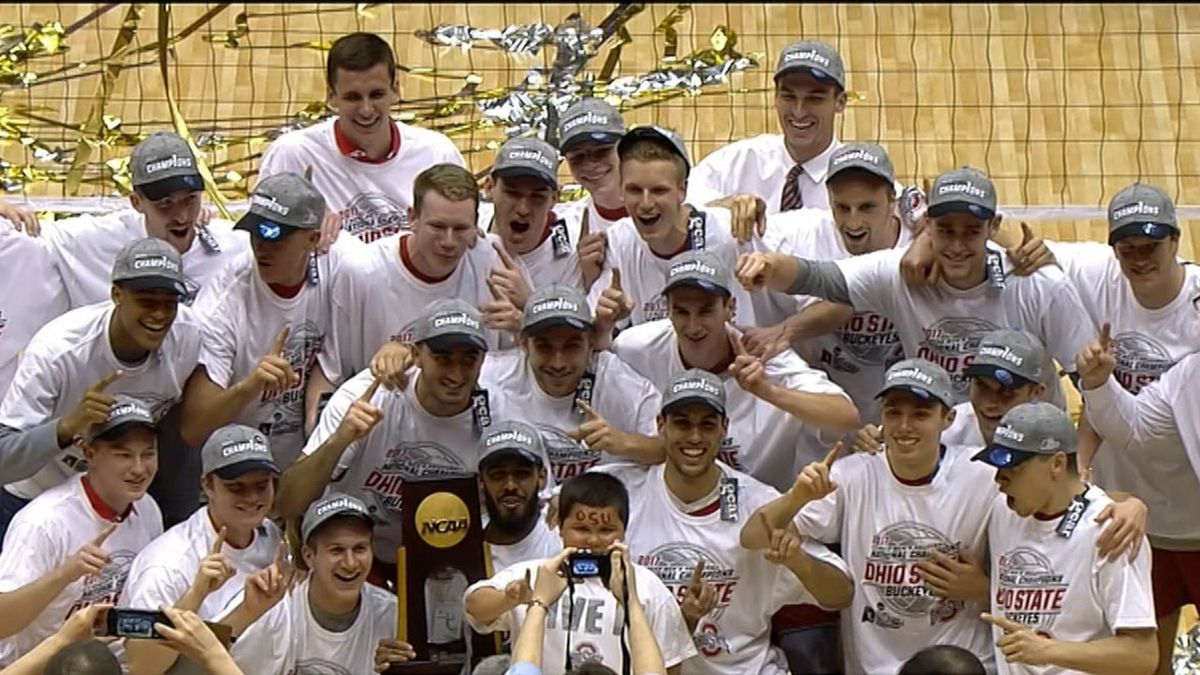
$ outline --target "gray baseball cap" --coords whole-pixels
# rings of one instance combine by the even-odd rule
[[[894,168],[888,155],[882,147],[874,143],[860,142],[845,143],[831,155],[826,181],[831,179],[840,172],[850,169],[862,169],[891,184],[895,182]]]
[[[664,295],[676,288],[686,286],[698,288],[708,293],[731,296],[732,280],[729,270],[719,256],[708,250],[689,250],[672,258],[666,274],[666,283],[663,291]]]
[[[1050,403],[1038,401],[1017,405],[1005,414],[994,432],[991,445],[973,456],[973,460],[984,462],[996,468],[1012,468],[1037,455],[1053,455],[1059,452],[1074,454],[1077,448],[1077,430],[1067,412]]]
[[[133,290],[168,290],[180,296],[188,296],[189,292],[183,270],[182,258],[178,250],[166,242],[154,237],[148,237],[132,241],[125,245],[118,254],[114,262],[111,274],[111,282]]]
[[[503,144],[498,152],[491,173],[495,177],[512,178],[528,176],[539,179],[557,189],[557,172],[560,161],[560,155],[554,147],[539,138],[513,138]]]
[[[674,131],[654,125],[635,127],[627,131],[617,145],[618,155],[622,160],[636,141],[643,139],[655,141],[683,159],[689,173],[691,165],[686,146],[681,136]]]
[[[310,504],[302,519],[301,536],[301,541],[307,543],[314,532],[332,519],[343,517],[356,517],[373,527],[377,521],[363,502],[357,498],[340,492],[333,492]]]
[[[430,303],[414,327],[413,343],[429,343],[430,347],[436,350],[449,348],[457,345],[466,345],[486,351],[487,345],[480,312],[476,307],[460,299],[443,298]]]
[[[266,470],[278,475],[280,472],[274,460],[267,437],[257,429],[237,424],[232,424],[221,428],[212,433],[201,449],[202,475],[214,473],[223,480],[233,480],[251,471],[258,470]]]
[[[933,399],[952,409],[954,405],[953,387],[948,373],[941,367],[934,363],[924,359],[905,359],[891,366],[886,372],[884,385],[875,397],[878,398],[893,390],[901,390],[906,391],[926,400]]]
[[[699,369],[689,369],[672,377],[665,390],[661,404],[661,413],[666,414],[681,406],[696,403],[704,404],[714,409],[722,415],[726,415],[726,396],[724,384],[719,377],[707,371]]]
[[[488,427],[481,440],[481,450],[478,468],[482,471],[489,462],[504,456],[515,456],[535,465],[542,465],[545,454],[544,446],[540,433],[533,427],[520,421],[501,421]]]
[[[156,426],[153,414],[148,405],[136,398],[122,394],[115,394],[114,402],[105,421],[91,426],[86,433],[85,437],[89,442],[129,425],[141,425],[155,430]]]
[[[591,141],[603,144],[615,144],[621,139],[625,130],[624,123],[620,113],[616,108],[601,98],[583,98],[570,105],[560,119],[559,130],[560,148],[565,154],[573,144],[585,141]]]
[[[586,296],[578,289],[572,286],[555,283],[537,290],[528,298],[522,320],[522,330],[529,334],[554,325],[564,325],[579,330],[590,330],[594,324],[594,317]]]
[[[989,178],[982,172],[971,167],[964,166],[945,172],[938,176],[932,187],[932,194],[928,196],[928,214],[934,217],[953,212],[967,212],[979,219],[990,219],[994,217],[997,209],[997,200],[995,187]]]
[[[982,336],[973,361],[965,370],[965,374],[970,377],[984,377],[995,380],[1007,389],[1012,389],[1031,383],[1040,382],[1042,375],[1042,365],[1045,361],[1045,351],[1040,341],[1030,333],[1020,330],[996,330],[987,333]]]
[[[845,68],[840,54],[833,46],[821,41],[803,40],[788,45],[781,53],[775,71],[774,78],[776,82],[785,74],[800,70],[804,71],[819,81],[836,84],[841,89],[845,90]]]
[[[1166,193],[1157,187],[1140,183],[1134,183],[1119,192],[1110,203],[1108,210],[1109,232],[1108,244],[1112,245],[1125,238],[1132,236],[1146,236],[1156,240],[1161,240],[1179,232],[1174,203]]]
[[[250,208],[237,222],[235,229],[245,230],[266,241],[273,242],[281,240],[294,230],[316,230],[320,228],[326,213],[326,200],[309,180],[298,174],[286,172],[269,176],[259,181],[250,197]]]
[[[177,191],[200,191],[204,189],[203,179],[199,172],[197,159],[187,141],[176,133],[161,131],[144,138],[132,151],[130,161],[133,186],[152,201],[158,201]]]

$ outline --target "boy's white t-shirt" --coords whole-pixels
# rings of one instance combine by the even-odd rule
[[[408,370],[408,385],[402,392],[379,388],[370,402],[382,411],[382,420],[371,432],[345,449],[332,474],[329,488],[361,499],[378,521],[375,531],[375,557],[387,563],[395,562],[397,548],[402,542],[401,514],[402,486],[405,480],[457,477],[476,473],[480,454],[480,433],[474,407],[449,417],[439,417],[428,412],[417,400],[415,393],[421,373],[417,366]],[[304,455],[312,455],[332,436],[354,401],[368,389],[374,378],[369,370],[364,370],[338,388],[323,410],[318,423],[303,450]],[[504,397],[486,391],[491,422],[514,419],[515,410]]]
[[[179,400],[186,382],[195,368],[201,351],[202,329],[198,317],[186,306],[181,306],[160,347],[138,365],[121,363],[114,354],[108,332],[114,309],[111,301],[71,310],[45,325],[33,338],[25,349],[9,390],[0,406],[0,424],[24,430],[66,415],[82,400],[87,390],[103,378],[119,370],[123,374],[104,390],[110,394],[125,394],[144,401],[158,420]],[[32,477],[6,485],[4,489],[16,496],[30,500],[45,490],[86,469],[86,461],[78,447],[71,445],[60,450],[55,459]]]
[[[657,255],[641,237],[631,218],[625,218],[607,230],[607,252],[605,270],[593,285],[589,294],[589,303],[595,307],[603,290],[611,285],[612,269],[619,270],[622,291],[634,302],[629,321],[634,325],[666,318],[668,314],[667,302],[663,292],[673,256],[668,258]],[[703,248],[719,256],[731,273],[735,268],[741,248],[731,232],[731,213],[726,209],[715,207],[700,207],[705,216],[702,227],[696,227],[697,237],[703,239],[703,246],[697,246],[690,231],[687,250]],[[736,304],[735,321],[741,325],[757,325],[751,296],[736,282],[732,291]]]
[[[482,237],[466,251],[453,272],[444,280],[430,282],[418,276],[401,260],[400,242],[409,232],[380,239],[348,256],[344,267],[337,278],[331,280],[331,299],[334,324],[328,348],[321,358],[321,365],[330,381],[338,383],[366,368],[379,348],[389,341],[411,344],[414,327],[432,301],[444,298],[457,298],[475,306],[494,301],[486,282],[490,270],[501,267],[499,258],[487,239]],[[511,338],[497,330],[484,329],[489,348],[495,349],[511,345]]]
[[[700,655],[686,662],[683,672],[710,675],[739,675],[743,673],[783,675],[789,672],[784,654],[770,644],[771,616],[788,604],[817,604],[809,591],[786,567],[768,562],[761,551],[744,549],[740,544],[740,531],[757,509],[780,496],[774,488],[718,462],[722,484],[728,483],[737,496],[735,513],[716,510],[696,517],[680,511],[664,480],[665,464],[643,467],[631,465],[608,465],[599,469],[620,478],[629,491],[632,519],[625,538],[636,563],[654,572],[678,601],[684,599],[696,565],[703,559],[705,565],[703,578],[716,592],[717,606],[699,621],[692,637]],[[849,577],[848,566],[822,544],[806,539],[802,544],[803,550],[815,560],[835,566]]]
[[[1089,486],[1083,495],[1089,502],[1070,538],[1056,534],[1060,519],[1048,520],[1019,516],[1007,507],[1005,494],[996,495],[987,535],[991,552],[991,613],[1027,626],[1042,635],[1064,642],[1085,642],[1114,636],[1119,629],[1155,629],[1157,625],[1151,585],[1151,554],[1145,541],[1132,564],[1125,554],[1110,562],[1097,553],[1096,541],[1107,524],[1096,524],[1095,517],[1113,501],[1099,487]],[[1008,663],[997,648],[995,655],[1000,675],[1069,675],[1081,672],[1056,666],[1032,666]],[[992,638],[997,641],[1004,632],[993,627]]]
[[[882,386],[887,368],[905,357],[897,328],[888,317],[873,311],[856,311],[848,323],[834,332],[796,343],[794,347],[805,361],[827,373],[832,380],[844,389],[858,407],[863,423],[878,423],[880,410],[876,395]],[[852,258],[835,223],[826,209],[804,208],[769,216],[763,240],[764,249],[811,260],[831,261]],[[759,325],[775,325],[821,300],[817,298],[766,292],[754,294]],[[911,230],[899,224],[895,248],[907,247],[912,238]]]
[[[393,121],[400,134],[400,146],[394,158],[378,163],[364,162],[348,156],[339,149],[335,134],[336,116],[308,127],[283,134],[268,146],[261,159],[259,179],[279,173],[288,172],[304,175],[308,169],[312,169],[311,181],[326,200],[329,209],[342,215],[342,231],[367,243],[409,228],[409,210],[413,204],[413,186],[418,174],[434,165],[447,163],[465,167],[465,162],[452,140],[437,131]]]
[[[942,600],[933,595],[916,573],[917,564],[935,550],[952,556],[965,549],[978,561],[986,556],[987,524],[995,502],[980,495],[994,495],[994,468],[971,460],[971,449],[946,446],[938,468],[930,483],[907,486],[892,473],[886,453],[853,455],[836,461],[829,476],[838,488],[824,499],[807,504],[795,518],[800,533],[828,543],[840,542],[841,554],[850,567],[856,587],[851,606],[842,611],[842,634],[846,649],[846,673],[895,673],[910,656],[926,646],[940,644],[959,646],[975,654],[993,672],[991,633],[979,617],[984,608],[979,603]]]
[[[480,376],[481,385],[507,399],[514,409],[520,410],[523,418],[540,431],[551,467],[553,482],[558,483],[582,473],[597,464],[630,460],[604,452],[592,451],[567,435],[587,421],[574,402],[583,395],[580,389],[590,385],[591,407],[614,428],[629,433],[657,436],[656,419],[660,406],[660,394],[654,386],[613,353],[599,351],[593,355],[590,366],[575,393],[561,398],[550,397],[538,384],[528,358],[522,348],[489,354]]]
[[[586,662],[600,663],[618,671],[622,668],[622,640],[628,645],[628,638],[623,636],[624,614],[617,600],[598,578],[591,578],[575,584],[572,604],[569,588],[548,610],[543,646],[543,674],[548,675],[564,675],[568,634],[573,662],[576,667]],[[633,565],[638,594],[667,668],[683,662],[697,653],[675,599],[653,572],[639,565]],[[486,587],[503,591],[508,583],[524,578],[528,570],[534,586],[544,559],[516,563],[488,579],[475,582],[465,591],[464,600],[475,590]],[[526,608],[523,604],[504,614],[491,624],[483,624],[464,613],[471,628],[480,633],[503,631],[515,636],[525,622]]]
[[[356,619],[345,631],[335,632],[323,628],[313,614],[309,593],[312,580],[310,576],[293,588],[268,615],[253,624],[241,635],[231,651],[240,667],[247,673],[290,675],[364,675],[374,672],[376,649],[382,639],[396,639],[397,611],[397,596],[369,583],[363,585],[360,595],[361,599]]]
[[[828,451],[825,446],[836,441],[840,434],[825,434],[787,412],[743,390],[733,377],[724,372],[721,377],[725,384],[727,413],[729,421],[728,437],[723,440],[720,456],[721,461],[780,490],[787,490],[794,480],[796,467],[821,459]],[[686,370],[679,352],[677,334],[668,319],[626,328],[614,341],[612,351],[649,381],[664,388],[673,376]],[[773,383],[791,389],[814,394],[846,395],[824,372],[809,367],[795,352],[787,351],[765,362],[766,378]]]
[[[272,348],[278,335],[286,325],[290,327],[282,355],[299,376],[299,384],[282,392],[262,395],[251,405],[243,409],[234,422],[257,428],[269,438],[272,452],[280,469],[285,470],[297,458],[304,443],[305,399],[307,383],[318,358],[328,346],[333,320],[330,304],[330,294],[335,275],[340,274],[344,245],[337,243],[328,255],[317,256],[317,284],[310,279],[293,298],[278,296],[260,277],[254,257],[247,255],[227,267],[196,306],[204,315],[205,338],[200,358],[210,380],[221,388],[229,388],[254,372],[259,362]]]
[[[43,242],[16,230],[6,221],[0,218],[0,260],[4,261],[0,268],[0,400],[4,397],[15,374],[20,354],[40,328],[69,308],[67,295],[53,261]]]
[[[1110,246],[1096,242],[1048,243],[1059,265],[1076,286],[1090,315],[1097,324],[1109,323],[1116,364],[1112,377],[1125,389],[1135,395],[1182,359],[1200,348],[1200,317],[1192,303],[1200,294],[1200,266],[1184,264],[1184,283],[1174,300],[1159,309],[1147,309],[1139,303]],[[1178,504],[1200,503],[1200,485],[1177,438],[1165,438],[1144,444],[1136,455],[1103,442],[1092,458],[1093,479],[1105,489],[1132,493],[1144,501],[1148,508],[1147,531],[1154,545],[1195,550],[1200,542],[1200,521]]]
[[[92,505],[82,483],[82,476],[76,476],[44,492],[15,514],[5,535],[3,552],[0,556],[0,594],[13,592],[49,574],[85,545],[91,543],[112,521],[101,516]],[[75,611],[100,603],[123,604],[132,563],[137,555],[163,532],[161,512],[152,497],[145,495],[134,503],[127,517],[122,520],[100,547],[110,556],[110,561],[99,574],[78,579],[68,585],[20,632],[0,642],[0,664],[8,665],[55,633]]]
[[[562,541],[557,531],[551,529],[539,512],[534,527],[525,538],[518,542],[506,545],[487,543],[493,574],[497,573],[515,564],[531,560],[540,560],[556,556],[562,549]]]
[[[1045,344],[1048,359],[1053,358],[1068,372],[1074,372],[1075,356],[1098,332],[1084,309],[1074,286],[1062,271],[1052,266],[1042,268],[1028,276],[1006,275],[1004,289],[994,288],[986,281],[968,290],[955,289],[942,280],[934,287],[911,288],[900,275],[900,263],[906,249],[892,249],[843,259],[835,262],[845,276],[851,302],[856,310],[877,312],[891,319],[900,337],[907,357],[928,359],[947,370],[955,387],[956,403],[969,400],[969,383],[964,371],[972,362],[981,337],[987,332],[1003,328],[1028,330]],[[1065,401],[1056,367],[1044,365],[1047,400],[1065,408]],[[1002,253],[1004,269],[1012,269],[1011,261]],[[989,250],[1001,251],[989,242]]]
[[[132,241],[150,236],[146,231],[144,215],[131,208],[102,215],[82,215],[45,224],[40,236],[54,260],[72,308],[104,301],[110,298],[112,268],[119,251]],[[205,228],[217,245],[217,249],[210,250],[197,234],[188,250],[182,254],[183,272],[189,281],[202,289],[225,265],[246,255],[250,247],[248,234],[234,230],[235,223],[221,219],[212,219]]]

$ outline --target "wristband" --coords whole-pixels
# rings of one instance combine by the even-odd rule
[[[532,598],[527,604],[532,607],[535,606],[540,607],[548,613],[549,613],[549,608],[547,604],[542,600],[537,598]]]

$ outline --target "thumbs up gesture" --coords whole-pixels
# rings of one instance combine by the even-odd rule
[[[1081,389],[1088,390],[1103,386],[1115,368],[1116,363],[1110,334],[1112,325],[1105,322],[1097,339],[1084,346],[1076,358],[1076,371],[1080,378]]]
[[[680,608],[690,631],[694,631],[699,621],[716,607],[717,601],[715,589],[703,581],[703,574],[706,562],[701,557],[697,562],[681,603]]]
[[[837,484],[830,478],[830,471],[833,464],[843,451],[843,443],[838,442],[822,461],[809,463],[796,478],[792,487],[789,491],[789,496],[795,504],[801,506],[811,501],[822,499],[837,489]]]
[[[1055,263],[1055,258],[1041,238],[1036,236],[1027,223],[1021,222],[1022,237],[1018,246],[1007,248],[1007,253],[1013,264],[1012,274],[1019,276],[1028,276],[1041,267]]]
[[[989,602],[989,579],[980,562],[969,550],[960,548],[957,558],[940,551],[932,551],[928,557],[917,563],[917,569],[926,586],[936,595],[944,599],[985,603]]]
[[[281,393],[299,385],[300,377],[285,356],[285,348],[290,332],[290,325],[285,325],[277,335],[268,352],[262,356],[254,371],[243,380],[242,385],[250,390],[270,394],[276,394]]]

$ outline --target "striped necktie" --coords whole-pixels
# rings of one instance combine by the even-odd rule
[[[803,202],[798,183],[799,178],[804,172],[802,165],[798,164],[790,169],[787,175],[780,203],[780,211],[782,212],[799,209],[803,207]]]

